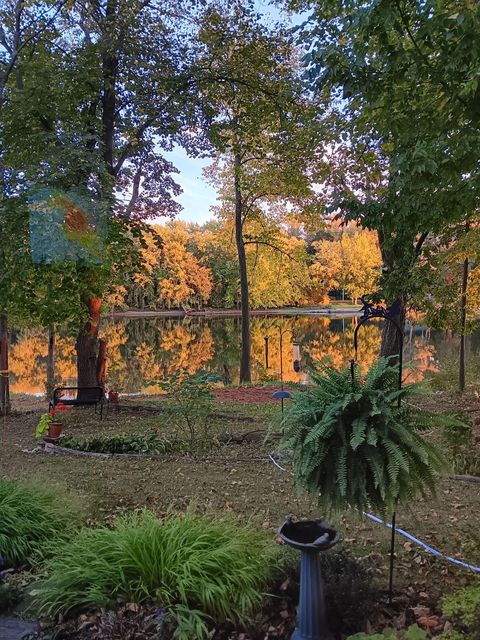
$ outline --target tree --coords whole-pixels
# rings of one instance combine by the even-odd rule
[[[2,122],[9,83],[22,88],[22,77],[19,67],[25,48],[33,46],[41,39],[46,37],[64,4],[65,0],[51,2],[25,3],[20,0],[10,2],[4,1],[0,2],[0,136],[2,131]],[[10,194],[7,187],[8,173],[4,160],[4,145],[0,144],[0,260],[3,270],[0,274],[0,409],[5,415],[10,409],[8,352],[9,346],[8,318],[10,313],[21,307],[22,295],[21,287],[12,278],[13,273],[18,277],[29,265],[11,243],[12,231],[17,232],[21,224],[12,224],[18,211],[16,205],[11,203],[9,198]],[[15,267],[14,271],[8,272],[8,266],[14,255],[13,263]],[[24,249],[22,243],[17,243]]]
[[[168,148],[174,138],[180,141],[193,111],[188,68],[191,63],[190,32],[182,27],[187,23],[182,18],[194,3],[127,2],[123,0],[107,0],[91,4],[74,3],[63,10],[48,12],[49,35],[42,42],[31,39],[23,46],[20,72],[22,83],[9,82],[2,115],[2,139],[12,170],[8,177],[12,189],[46,186],[80,192],[102,209],[107,228],[104,264],[77,264],[78,282],[82,283],[82,304],[88,319],[77,338],[78,386],[96,385],[96,353],[102,294],[111,283],[112,265],[125,261],[127,250],[133,246],[132,237],[138,236],[144,219],[161,215],[172,215],[179,209],[172,197],[180,191],[171,177],[174,167],[162,157],[162,148]],[[40,17],[35,13],[33,23]]]
[[[234,222],[235,238],[239,267],[242,320],[242,348],[240,370],[240,382],[251,382],[250,331],[250,303],[246,244],[271,244],[268,237],[245,238],[244,230],[247,218],[264,218],[269,204],[311,195],[307,176],[306,161],[309,156],[308,149],[313,137],[306,130],[306,99],[301,94],[295,67],[294,53],[285,33],[268,29],[251,9],[240,2],[233,2],[224,10],[210,9],[206,12],[198,38],[204,45],[204,55],[200,59],[198,83],[205,116],[206,136],[222,158],[216,178],[223,183],[222,196],[224,203],[229,205]]]
[[[455,331],[460,337],[459,368],[459,389],[462,393],[465,388],[465,335],[478,327],[478,315],[480,311],[480,299],[478,287],[480,272],[478,265],[480,259],[478,222],[475,217],[471,217],[466,221],[455,225],[451,225],[435,238],[426,242],[423,260],[417,267],[414,273],[417,287],[413,301],[417,307],[425,312],[425,320],[431,327]]]
[[[331,289],[340,289],[347,292],[355,303],[360,296],[370,294],[376,290],[380,273],[381,258],[375,233],[354,227],[345,227],[331,239],[325,239],[312,242],[315,250],[315,260],[310,268],[319,288],[323,288],[325,298]]]
[[[404,309],[411,293],[413,267],[421,256],[423,246],[428,235],[437,233],[448,223],[460,220],[474,211],[478,204],[479,168],[477,149],[479,138],[478,80],[479,59],[470,44],[480,26],[480,11],[476,3],[451,0],[445,2],[397,0],[393,2],[352,2],[345,0],[292,0],[288,5],[300,9],[314,9],[301,35],[310,47],[306,60],[317,87],[329,98],[332,109],[337,111],[336,144],[344,149],[335,172],[339,178],[333,207],[338,206],[345,215],[378,232],[384,267],[382,291],[388,301],[401,300],[398,322],[403,323]],[[399,352],[395,334],[387,330],[382,345],[383,355]]]

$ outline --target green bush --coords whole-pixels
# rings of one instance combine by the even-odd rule
[[[362,510],[373,508],[381,512],[392,509],[398,501],[409,499],[417,492],[427,494],[434,489],[436,472],[445,470],[446,464],[440,452],[420,435],[421,431],[442,423],[459,421],[453,417],[441,417],[414,407],[407,401],[420,390],[419,384],[408,384],[398,391],[398,368],[382,358],[374,364],[363,379],[356,370],[352,381],[350,368],[339,370],[326,363],[311,373],[313,387],[294,396],[294,400],[286,410],[283,422],[284,434],[281,444],[282,448],[293,452],[293,462],[296,484],[310,492],[320,496],[323,506],[341,510],[349,506]],[[400,397],[403,404],[399,408],[397,402]]]
[[[164,454],[178,451],[182,448],[180,443],[160,438],[156,432],[151,432],[144,434],[122,434],[115,436],[94,436],[82,441],[69,437],[62,438],[61,446],[81,451],[114,454]]]
[[[241,619],[248,616],[261,599],[262,589],[274,569],[271,554],[275,552],[263,534],[229,519],[220,520],[188,512],[185,516],[169,515],[162,521],[146,509],[140,514],[119,518],[112,528],[83,529],[72,541],[59,547],[49,566],[51,575],[40,588],[36,601],[39,612],[52,616],[68,613],[74,608],[111,606],[117,602],[150,603],[170,609],[180,607],[179,611],[198,610],[203,614],[224,618]]]
[[[410,626],[407,630],[398,631],[393,629],[385,629],[382,633],[374,634],[360,633],[350,636],[349,640],[384,640],[388,639],[395,640],[428,640],[429,636],[426,632],[415,624]]]
[[[465,633],[468,638],[480,638],[480,586],[469,586],[446,596],[442,601],[442,608],[443,612],[452,622],[455,628]]]
[[[4,479],[0,479],[0,555],[5,566],[16,567],[22,565],[34,565],[47,555],[52,544],[69,538],[77,523],[77,519],[72,510],[59,495],[41,486],[29,486]]]
[[[218,376],[202,371],[190,376],[185,369],[171,375],[159,383],[161,387],[169,397],[168,407],[172,420],[183,432],[191,447],[206,448],[212,444],[212,423],[211,416],[214,404],[213,392],[213,383],[219,381]],[[158,384],[156,381],[148,384]]]

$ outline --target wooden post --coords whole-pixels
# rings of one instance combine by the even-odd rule
[[[6,315],[2,314],[0,317],[0,405],[3,415],[6,416],[10,411],[9,378],[9,363],[8,359],[9,347],[8,320]]]
[[[53,395],[53,391],[55,387],[55,328],[53,324],[48,327],[48,342],[47,365],[47,369],[46,392],[47,398],[51,398]]]
[[[460,348],[459,367],[459,388],[460,392],[464,392],[465,388],[465,336],[466,328],[467,306],[467,289],[468,285],[469,263],[468,258],[466,258],[463,264],[461,298],[460,320],[461,320]]]

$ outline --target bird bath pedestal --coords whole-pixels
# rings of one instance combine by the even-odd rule
[[[284,542],[301,553],[300,584],[300,597],[298,611],[298,624],[290,640],[331,640],[332,636],[329,631],[326,620],[326,612],[322,578],[320,566],[320,552],[330,549],[339,541],[340,537],[336,530],[324,521],[320,520],[293,522],[290,516],[279,530],[279,535]]]

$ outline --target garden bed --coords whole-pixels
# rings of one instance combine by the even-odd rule
[[[243,404],[217,401],[214,407],[212,428],[215,434],[229,434],[221,446],[193,455],[125,456],[117,454],[104,459],[87,456],[47,456],[39,454],[33,436],[37,414],[15,415],[8,420],[5,444],[0,451],[0,467],[2,476],[27,480],[56,489],[65,487],[70,493],[76,509],[87,513],[90,526],[112,522],[121,514],[147,507],[162,514],[171,507],[182,510],[192,503],[208,513],[233,513],[243,521],[248,520],[270,536],[273,545],[277,528],[289,512],[300,518],[322,516],[314,499],[297,493],[293,488],[290,465],[282,460],[280,464],[286,471],[279,470],[267,456],[275,450],[275,444],[263,440],[269,425],[280,418],[279,407],[271,404]],[[475,580],[475,573],[433,557],[406,540],[397,536],[395,574],[395,610],[389,610],[385,603],[388,568],[387,555],[390,533],[384,526],[342,512],[333,519],[343,538],[343,546],[359,558],[366,557],[373,567],[375,588],[380,590],[378,604],[370,608],[369,623],[373,629],[418,620],[411,608],[422,606],[438,617],[438,602],[442,595]],[[397,525],[448,555],[480,565],[480,537],[472,524],[480,508],[480,498],[477,483],[461,482],[445,477],[439,482],[436,499],[427,500],[419,498],[397,512]],[[176,439],[180,435],[164,417],[151,412],[110,414],[102,423],[90,412],[73,411],[65,428],[76,439],[84,441],[93,436],[115,436],[119,433],[136,434],[156,430],[159,438]],[[278,602],[268,605],[256,622],[258,635],[241,635],[245,630],[226,628],[218,638],[288,638],[293,623],[295,598],[292,594],[290,603]],[[248,431],[257,431],[260,437],[249,441],[243,438],[246,420],[252,421]],[[436,394],[428,403],[442,404],[443,395]],[[454,396],[448,393],[448,406],[452,408]],[[472,404],[479,401],[472,397]]]
[[[124,433],[112,435],[94,435],[81,439],[65,436],[59,440],[60,444],[50,441],[45,443],[45,451],[49,453],[93,454],[110,457],[116,455],[140,456],[145,455],[162,455],[185,451],[185,444],[178,440],[171,440],[159,437],[158,433],[154,431],[143,433]]]

